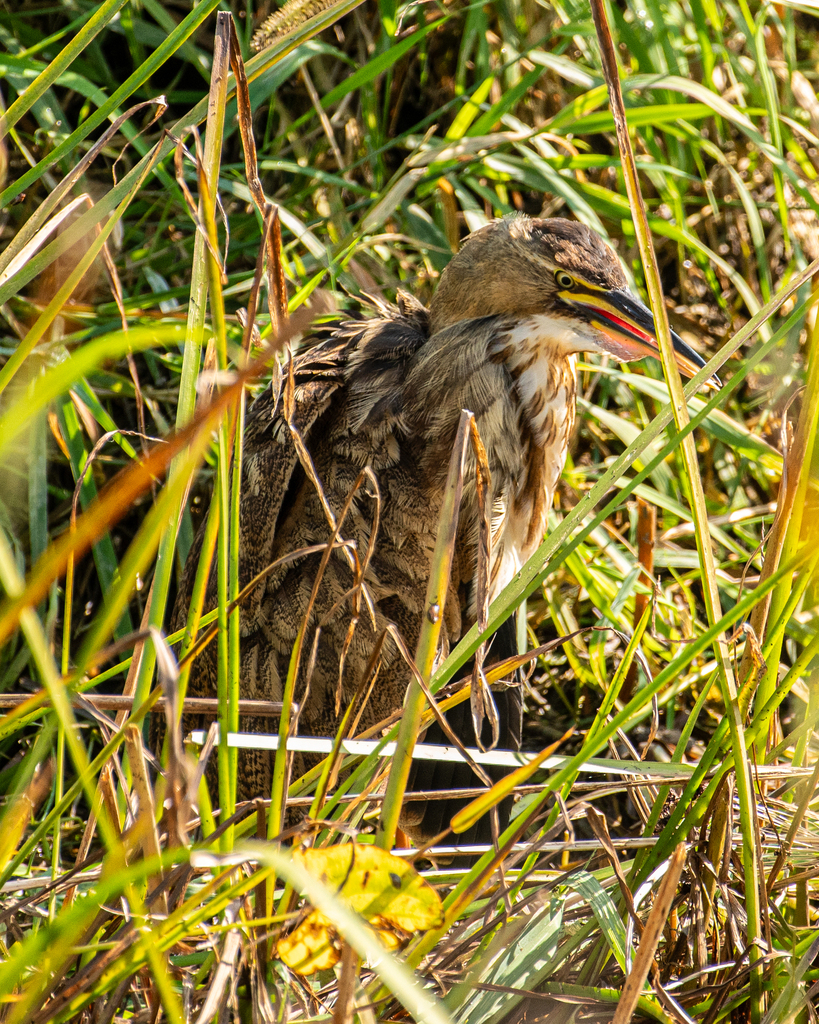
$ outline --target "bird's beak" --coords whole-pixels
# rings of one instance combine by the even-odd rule
[[[591,322],[605,337],[604,349],[621,361],[635,360],[648,356],[660,359],[654,316],[651,311],[626,289],[611,291],[579,295],[575,292],[563,292],[561,297],[584,310],[586,316],[590,316]],[[705,365],[705,361],[672,330],[671,335],[677,366],[683,374],[691,378]],[[721,387],[721,382],[715,374],[706,383],[712,387]]]

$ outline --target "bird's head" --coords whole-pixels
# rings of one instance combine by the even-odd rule
[[[543,219],[516,217],[493,222],[470,235],[444,272],[429,309],[432,332],[466,320],[492,316],[514,317],[517,321],[536,317],[537,331],[567,355],[580,352],[608,353],[622,362],[659,354],[654,318],[650,310],[629,290],[624,270],[616,253],[595,231],[580,223],[561,218]],[[684,374],[691,377],[706,363],[697,353],[672,331],[672,339],[677,365]]]

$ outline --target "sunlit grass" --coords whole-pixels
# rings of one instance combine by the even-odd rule
[[[394,1019],[397,999],[416,1020],[496,1022],[538,1012],[569,1022],[576,1001],[609,1020],[633,967],[639,936],[675,848],[685,843],[685,869],[636,1013],[644,1019],[675,1020],[717,1021],[745,1011],[771,1023],[805,1019],[814,968],[819,583],[816,570],[819,368],[814,306],[817,159],[814,19],[796,8],[709,2],[629,3],[610,12],[639,184],[660,270],[644,276],[593,24],[585,4],[308,5],[309,18],[254,57],[245,8],[232,11],[249,86],[236,88],[229,16],[207,1],[185,10],[113,0],[89,7],[0,13],[5,112],[4,250],[0,256],[0,452],[8,485],[0,499],[0,690],[29,697],[0,720],[2,934],[0,988],[6,1021],[149,1019],[158,1004],[172,1021],[219,1009],[235,981],[240,1009],[267,1021],[287,1002],[291,1019],[311,1019],[354,997],[360,1021]],[[376,966],[372,932],[318,884],[304,880],[283,847],[245,844],[281,832],[286,775],[283,747],[276,758],[273,807],[235,808],[235,752],[226,739],[238,720],[238,468],[244,404],[268,379],[262,345],[297,337],[328,291],[342,306],[363,293],[391,298],[400,286],[427,300],[461,235],[514,210],[576,217],[613,239],[637,287],[664,294],[672,326],[711,361],[682,395],[670,394],[659,367],[586,366],[581,373],[580,423],[547,536],[535,557],[429,679],[433,693],[454,681],[484,638],[526,600],[530,648],[582,628],[585,632],[534,661],[525,744],[535,754],[574,728],[553,766],[522,785],[512,825],[471,869],[431,870],[443,901],[443,921]],[[150,764],[143,783],[139,734],[151,715],[175,715],[176,662],[215,622],[219,648],[220,792],[195,792],[179,747],[165,743],[161,783]],[[325,763],[290,784],[289,797],[322,818],[315,845],[373,841],[382,804],[367,797],[389,785],[380,841],[389,843],[406,777],[403,757],[352,756],[337,748],[341,782]],[[275,959],[275,942],[306,890],[347,941],[338,970],[299,980]],[[164,643],[180,570],[213,492],[210,550],[219,570],[219,607],[207,609],[199,587],[181,646]],[[278,205],[290,325],[256,258],[274,226],[263,200]],[[638,560],[636,496],[657,508],[653,586]],[[127,693],[134,709],[94,717],[76,694]],[[145,784],[163,810],[157,855]],[[603,776],[593,759],[618,756],[631,771]],[[247,333],[236,310],[256,304],[257,338]],[[622,689],[632,658],[640,665],[636,690]],[[714,370],[726,386],[695,394]],[[377,740],[380,747],[398,736],[397,718]],[[649,597],[649,612],[634,615],[637,592]],[[608,843],[589,803],[608,821]]]

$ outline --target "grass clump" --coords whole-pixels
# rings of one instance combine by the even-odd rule
[[[208,1019],[510,1020],[807,1021],[816,1016],[817,513],[819,366],[815,317],[817,178],[816,18],[796,5],[629,2],[609,12],[636,172],[658,265],[643,276],[636,197],[629,197],[591,10],[577,3],[310,4],[253,56],[254,21],[245,9],[108,0],[100,4],[19,5],[0,13],[3,53],[0,448],[6,485],[0,504],[0,645],[2,779],[0,1009],[5,1021]],[[520,783],[512,826],[471,869],[425,869],[442,902],[421,926],[396,924],[393,953],[379,957],[360,915],[272,839],[280,833],[279,805],[235,806],[234,751],[224,741],[239,712],[235,471],[245,404],[270,379],[276,349],[300,336],[328,292],[341,304],[406,288],[425,301],[464,233],[511,211],[575,216],[612,239],[641,289],[663,290],[670,323],[724,378],[721,391],[670,396],[659,365],[627,370],[611,363],[584,367],[578,428],[547,537],[535,557],[430,679],[440,694],[496,625],[526,601],[529,648],[543,647],[530,676],[526,744],[535,753],[564,737],[557,764]],[[316,850],[372,841],[383,758],[345,757],[347,773],[334,789],[318,770],[289,785],[288,804],[320,811]],[[190,656],[214,625],[222,654],[220,793],[206,793],[176,730]],[[194,601],[187,634],[165,636],[177,580],[212,493],[219,512],[211,541],[223,568],[218,609]],[[307,904],[331,922],[322,940],[338,957],[308,979],[284,966],[276,942]],[[168,720],[161,778],[145,743],[148,714]]]

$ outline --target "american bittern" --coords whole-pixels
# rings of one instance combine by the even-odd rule
[[[593,230],[569,220],[516,218],[494,222],[469,236],[444,273],[429,310],[405,293],[373,319],[336,323],[325,338],[293,360],[293,391],[267,389],[251,408],[247,422],[241,503],[241,576],[243,584],[286,554],[326,544],[333,532],[315,478],[336,520],[353,494],[339,534],[355,544],[359,562],[374,541],[362,579],[372,603],[361,602],[348,548],[333,550],[310,612],[306,652],[319,625],[320,635],[308,681],[300,680],[301,734],[332,736],[381,643],[375,680],[359,720],[359,728],[370,727],[401,707],[410,673],[387,629],[393,623],[412,652],[419,634],[448,461],[462,408],[472,410],[489,460],[492,519],[490,597],[500,592],[540,543],[575,421],[576,354],[603,351],[623,361],[658,354],[652,314],[630,291],[617,255]],[[291,651],[308,608],[322,552],[279,565],[251,594],[242,608],[241,696],[280,700]],[[442,654],[455,644],[475,619],[475,582],[479,513],[473,476],[466,474],[452,574],[444,611]],[[237,796],[244,799],[269,794],[271,754],[256,751],[241,754]],[[436,802],[406,807],[402,825],[416,841],[422,842],[446,827],[446,807]],[[501,748],[519,749],[522,711],[518,689],[500,691]],[[216,695],[216,658],[207,652],[194,666],[189,693],[201,696]],[[421,788],[469,785],[470,773],[439,765]],[[175,613],[175,626],[183,625],[199,548],[196,543],[185,574]],[[679,368],[690,376],[705,364],[677,335],[672,336]],[[370,467],[378,482],[380,500],[369,483],[352,494],[363,467]],[[452,719],[464,742],[475,745],[469,715]],[[243,730],[270,731],[271,720],[243,719]],[[309,453],[311,468],[294,440],[294,431]],[[494,655],[513,654],[500,638]],[[349,630],[354,607],[359,611],[356,629]],[[371,535],[378,505],[377,536]]]

